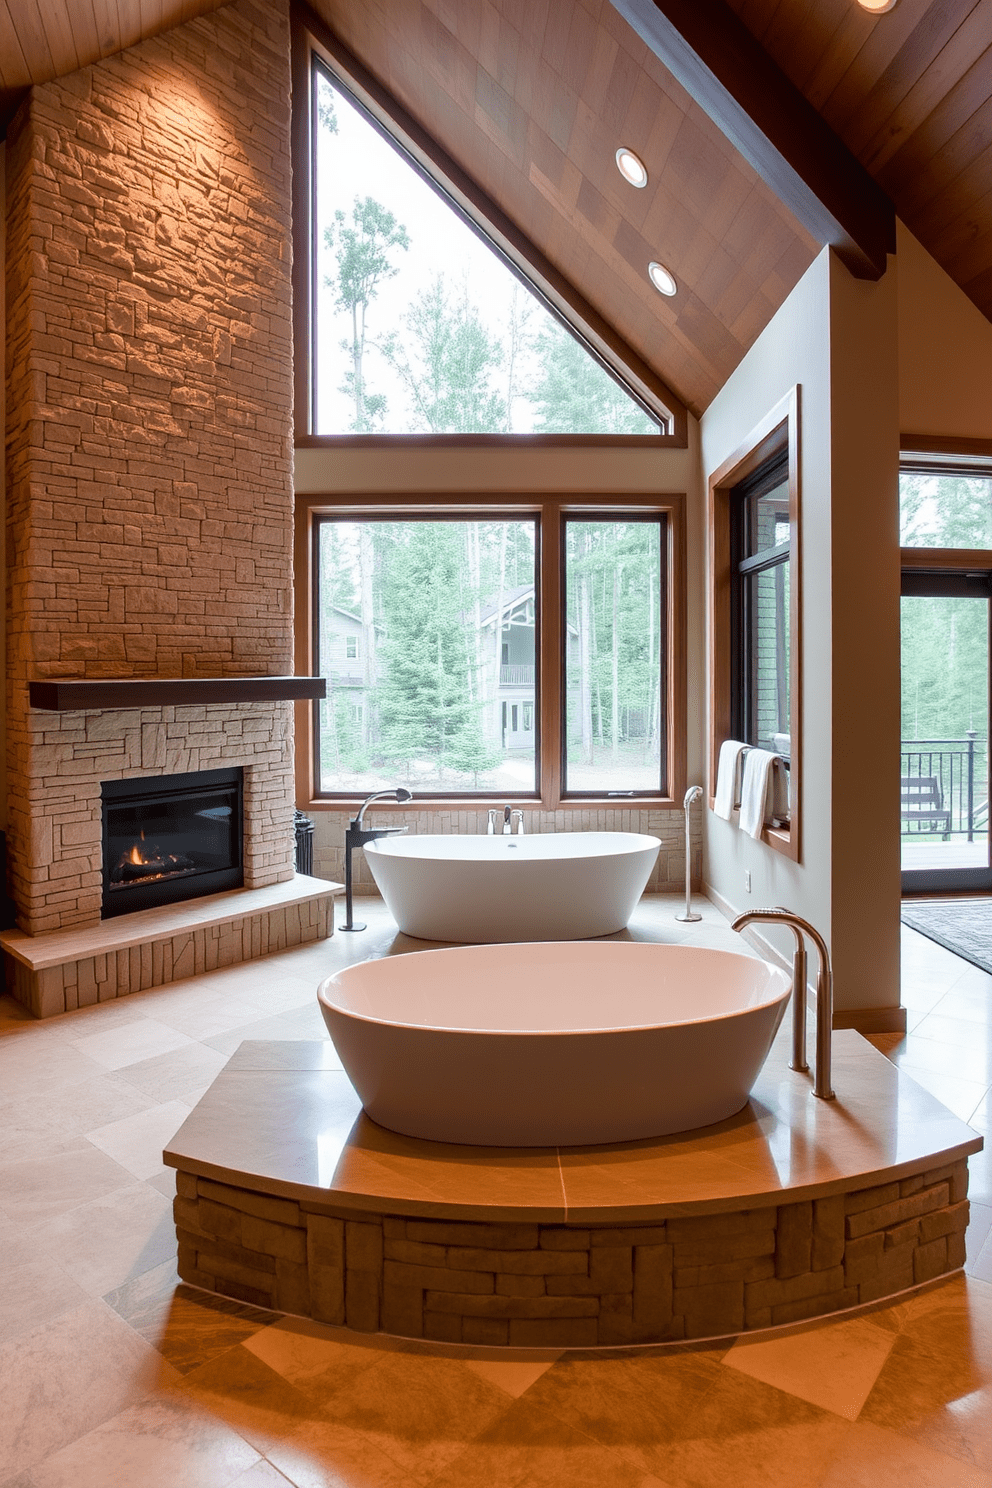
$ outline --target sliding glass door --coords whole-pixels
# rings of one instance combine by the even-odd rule
[[[903,570],[901,609],[902,667],[901,790],[901,851],[903,892],[991,889],[988,782],[989,615],[992,575],[987,571],[931,571],[915,568]]]

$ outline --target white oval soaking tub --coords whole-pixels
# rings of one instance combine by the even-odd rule
[[[787,973],[748,955],[703,948],[630,942],[595,944],[556,942],[459,947],[395,956],[346,967],[322,983],[317,994],[328,1031],[369,1116],[380,1125],[411,1136],[450,1142],[497,1146],[587,1145],[659,1136],[718,1122],[743,1108],[777,1030],[792,987]]]
[[[388,908],[401,931],[426,940],[480,943],[590,938],[613,933],[625,927],[654,867],[661,844],[654,836],[625,832],[577,832],[527,835],[421,835],[381,838],[364,847],[370,869]]]

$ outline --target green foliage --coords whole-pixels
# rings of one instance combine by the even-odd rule
[[[393,335],[381,342],[381,349],[408,389],[421,429],[434,433],[504,433],[508,426],[508,404],[492,385],[493,379],[504,371],[504,348],[499,339],[489,335],[477,308],[470,302],[466,286],[459,297],[452,297],[442,275],[438,274],[427,289],[417,296],[406,315],[406,334],[401,338]]]
[[[352,427],[355,432],[371,432],[382,423],[386,409],[385,396],[368,392],[365,379],[366,319],[368,308],[377,295],[380,283],[399,272],[391,256],[395,249],[409,249],[409,239],[406,230],[389,211],[371,197],[355,200],[349,224],[343,211],[335,211],[333,226],[325,228],[325,245],[336,252],[336,275],[325,277],[325,285],[335,291],[335,307],[351,317],[351,337],[341,343],[352,359],[341,389],[353,400],[355,412]]]
[[[568,670],[578,678],[581,656],[588,655],[588,677],[583,686],[569,690],[570,739],[573,746],[590,738],[617,746],[637,738],[646,754],[653,754],[660,722],[660,548],[657,525],[650,523],[570,522],[566,532],[567,619],[578,633],[575,659]],[[579,749],[573,747],[573,758],[580,758]]]
[[[334,103],[334,91],[323,73],[318,72],[317,77],[316,100],[316,108],[318,123],[322,130],[330,134],[338,134],[338,123]]]
[[[375,694],[380,733],[376,752],[386,762],[410,768],[416,760],[430,759],[440,777],[448,770],[477,775],[495,765],[501,756],[483,738],[480,706],[470,698],[469,686],[471,668],[462,598],[464,573],[461,524],[438,522],[386,524],[376,532],[380,547],[382,616],[386,637],[382,647],[383,675]]]
[[[992,478],[915,473],[903,473],[900,478],[901,545],[915,547],[992,548]]]
[[[525,394],[535,407],[537,432],[548,433],[657,434],[658,426],[649,419],[631,397],[602,367],[576,337],[556,322],[549,320],[536,337],[535,344],[539,359],[539,369],[534,384]]]

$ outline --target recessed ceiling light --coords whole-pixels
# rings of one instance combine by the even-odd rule
[[[622,147],[617,150],[615,158],[617,166],[621,174],[628,183],[638,188],[646,187],[648,180],[648,173],[645,165],[633,151],[626,147]]]
[[[672,274],[663,265],[656,261],[652,261],[648,267],[648,274],[655,288],[662,294],[668,296],[674,296],[677,292],[678,286]]]
[[[867,11],[873,14],[881,14],[892,10],[897,2],[897,0],[858,0],[859,5]]]

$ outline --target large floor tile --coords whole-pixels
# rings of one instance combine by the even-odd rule
[[[494,1351],[487,1358],[468,1360],[465,1366],[485,1380],[501,1389],[515,1398],[520,1398],[557,1360],[551,1356],[535,1359],[521,1358],[499,1359]]]
[[[328,1419],[328,1407],[316,1404],[310,1396],[297,1389],[239,1344],[187,1374],[176,1388],[176,1396],[185,1409],[204,1411],[235,1430],[263,1455],[271,1456],[272,1450],[300,1430],[311,1431],[319,1423]]]
[[[859,1419],[920,1443],[944,1455],[976,1467],[992,1476],[992,1290],[975,1281],[957,1279],[903,1304],[900,1332]]]
[[[106,1066],[57,1036],[47,1036],[47,1030],[42,1029],[40,1038],[28,1037],[0,1041],[0,1098],[6,1103],[32,1096],[49,1089],[61,1090],[104,1073]]]
[[[608,1448],[524,1397],[487,1429],[430,1482],[430,1488],[543,1488],[669,1488],[676,1488],[675,1480],[663,1479],[647,1472],[619,1452]]]
[[[168,1386],[179,1378],[163,1359],[103,1303],[95,1300],[0,1346],[0,1460],[11,1475],[27,1470],[164,1384]]]
[[[100,1072],[78,1083],[62,1088],[48,1088],[33,1095],[0,1103],[0,1130],[3,1134],[3,1161],[12,1161],[18,1158],[53,1154],[78,1147],[89,1131],[115,1121],[134,1116],[155,1103],[147,1096],[122,1081],[117,1075]]]
[[[123,1023],[117,1027],[85,1034],[73,1041],[73,1047],[106,1069],[117,1070],[179,1048],[190,1042],[189,1037],[151,1017],[146,1017]]]
[[[985,1472],[946,1456],[923,1444],[907,1440],[866,1421],[851,1428],[850,1433],[841,1445],[820,1483],[820,1488],[987,1488],[988,1480]]]
[[[607,1446],[637,1457],[646,1471],[658,1471],[667,1451],[679,1440],[688,1422],[695,1420],[720,1377],[722,1349],[701,1349],[628,1357],[564,1357],[532,1385],[525,1398]]]
[[[268,1328],[277,1320],[278,1315],[182,1284],[176,1273],[175,1260],[170,1260],[107,1293],[104,1300],[129,1326],[162,1355],[179,1374],[185,1376]]]
[[[143,1179],[152,1177],[163,1169],[162,1150],[189,1114],[189,1106],[177,1100],[153,1107],[131,1118],[102,1127],[88,1133],[88,1141],[107,1154],[136,1177]]]
[[[117,1079],[157,1104],[182,1099],[194,1093],[198,1096],[210,1084],[225,1062],[224,1056],[198,1042],[191,1041],[180,1048],[131,1064],[121,1070]]]
[[[133,1174],[87,1141],[86,1145],[49,1156],[35,1156],[0,1165],[0,1212],[23,1224],[41,1223],[80,1205],[128,1186],[133,1182]]]
[[[176,1256],[176,1238],[171,1204],[165,1197],[142,1182],[133,1184],[77,1207],[33,1229],[37,1254],[73,1276],[88,1293],[98,1297]]]
[[[105,1488],[109,1484],[132,1485],[136,1488],[226,1488],[259,1460],[259,1454],[231,1429],[206,1414],[186,1408],[173,1398],[157,1398],[134,1405],[57,1452],[31,1472],[35,1488]]]
[[[908,1035],[890,1057],[901,1067],[923,1069],[987,1089],[992,1080],[992,1052],[985,1047],[983,1039],[976,1033],[971,1042],[964,1045],[939,1040],[915,1033]],[[927,1019],[921,1027],[926,1029]]]
[[[855,1421],[882,1370],[897,1336],[868,1317],[813,1325],[785,1336],[751,1340],[740,1338],[724,1357],[724,1364],[817,1406]]]
[[[4,1257],[3,1280],[0,1290],[0,1339],[8,1341],[86,1303],[89,1297],[71,1273],[52,1265],[48,1259],[38,1259],[20,1264],[12,1264],[8,1247],[0,1242]]]
[[[313,1001],[293,1010],[246,1024],[205,1040],[208,1046],[226,1055],[232,1054],[243,1041],[258,1040],[324,1040],[328,1037],[314,992]]]
[[[296,1318],[286,1318],[256,1333],[243,1346],[294,1387],[319,1399],[329,1399],[340,1388],[356,1379],[361,1372],[375,1365],[383,1352],[382,1341],[374,1336],[362,1339],[340,1328],[333,1333],[319,1324]]]
[[[342,1383],[326,1401],[326,1414],[334,1425],[365,1439],[406,1474],[409,1483],[426,1484],[460,1455],[486,1429],[512,1406],[512,1397],[467,1369],[460,1360],[403,1352],[382,1353],[372,1367],[361,1371],[353,1381]]]

